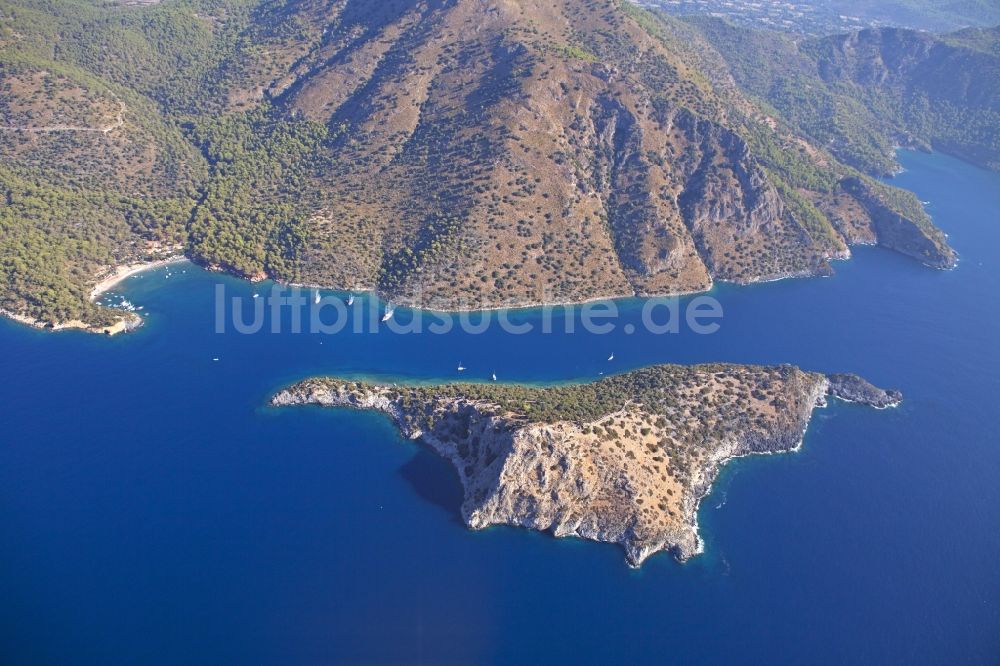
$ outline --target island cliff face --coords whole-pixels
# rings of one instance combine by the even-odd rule
[[[406,437],[421,440],[454,464],[465,491],[462,514],[470,528],[512,525],[622,545],[629,565],[638,566],[653,553],[667,549],[681,562],[703,551],[696,518],[700,500],[708,493],[722,465],[736,457],[798,450],[813,410],[832,396],[881,408],[898,405],[900,393],[884,391],[853,375],[826,376],[789,367],[707,366],[657,366],[587,384],[546,387],[462,384],[435,386],[380,385],[332,378],[311,379],[276,394],[270,403],[275,406],[315,405],[381,411],[388,414]]]

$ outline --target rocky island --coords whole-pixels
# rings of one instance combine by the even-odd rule
[[[764,367],[729,365],[674,366],[665,364],[610,377],[592,383],[537,386],[500,384],[384,385],[334,378],[310,379],[275,394],[270,403],[278,407],[308,405],[382,411],[388,414],[406,437],[420,440],[453,463],[464,488],[463,519],[473,530],[495,525],[513,525],[622,545],[629,565],[637,567],[650,555],[667,549],[681,562],[703,551],[697,523],[698,506],[727,460],[743,456],[795,451],[800,447],[813,411],[832,397],[883,408],[899,405],[902,395],[880,389],[855,375],[823,375],[788,366]]]

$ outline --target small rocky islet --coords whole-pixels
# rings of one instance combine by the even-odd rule
[[[405,437],[420,440],[453,463],[465,491],[461,512],[468,527],[479,530],[492,525],[512,525],[622,545],[629,565],[637,567],[650,556],[665,549],[681,562],[703,551],[697,520],[698,506],[726,462],[737,457],[795,451],[800,447],[813,412],[831,397],[883,409],[899,405],[902,394],[878,388],[856,375],[813,373],[787,365],[767,367],[716,364],[694,366],[658,365],[589,383],[534,386],[507,384],[379,384],[330,377],[309,379],[277,393],[270,401],[276,407],[311,405],[381,411],[389,415]]]

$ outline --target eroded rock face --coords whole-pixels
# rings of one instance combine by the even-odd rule
[[[917,214],[907,217],[892,209],[884,203],[872,186],[859,178],[848,178],[841,182],[842,188],[857,200],[867,212],[871,220],[870,225],[878,244],[919,260],[928,266],[941,269],[953,268],[957,263],[957,256],[954,250],[949,246],[943,233],[931,224],[925,214]]]
[[[406,437],[421,440],[452,462],[466,491],[461,514],[473,530],[502,523],[622,545],[631,566],[639,566],[648,556],[665,549],[682,561],[702,551],[697,524],[697,507],[726,461],[741,456],[797,450],[814,408],[824,404],[827,395],[882,407],[898,404],[899,393],[882,391],[854,376],[839,375],[832,378],[786,366],[767,368],[736,366],[658,366],[586,385],[543,388],[505,385],[385,386],[334,379],[309,380],[279,393],[272,400],[273,406],[314,405],[377,410],[388,413]]]
[[[829,387],[828,391],[831,396],[845,401],[859,403],[881,409],[899,406],[902,401],[902,394],[898,391],[878,388],[859,376],[851,374],[835,374],[828,377]]]
[[[299,280],[340,289],[360,285],[402,305],[439,309],[493,308],[638,295],[675,295],[709,290],[715,281],[746,283],[831,273],[831,259],[846,258],[852,238],[829,220],[830,206],[805,207],[800,198],[821,200],[828,191],[807,191],[780,176],[755,135],[785,151],[806,152],[813,167],[833,182],[848,172],[821,150],[763,124],[751,131],[741,117],[759,115],[735,89],[707,86],[680,44],[689,34],[667,21],[652,33],[619,3],[555,1],[425,3],[397,0],[379,3],[341,2],[314,18],[325,24],[322,43],[294,65],[292,79],[271,92],[286,111],[345,131],[330,146],[317,207],[307,224],[310,243],[302,252]],[[910,254],[906,244],[888,232],[870,237]],[[863,228],[870,224],[867,206],[851,211]]]
[[[825,274],[829,272],[827,260],[847,247],[839,243],[834,251],[816,243],[788,210],[764,168],[752,154],[746,142],[735,133],[713,122],[698,119],[685,111],[677,115],[676,126],[687,139],[693,167],[685,176],[683,189],[678,196],[678,203],[696,244],[712,275],[721,280],[746,283],[791,276]]]

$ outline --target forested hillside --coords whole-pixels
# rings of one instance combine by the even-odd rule
[[[181,252],[206,265],[258,280],[265,277],[346,289],[371,289],[402,303],[442,308],[491,307],[636,294],[666,294],[706,290],[716,279],[739,282],[828,273],[830,259],[846,256],[852,243],[881,243],[935,267],[950,266],[955,256],[912,196],[879,185],[865,174],[887,170],[887,160],[858,158],[823,139],[797,112],[744,95],[729,72],[747,88],[731,57],[691,24],[651,14],[617,0],[439,0],[174,0],[136,5],[78,0],[0,0],[0,309],[44,324],[80,320],[97,326],[118,316],[89,303],[89,289],[115,266]],[[975,100],[951,95],[927,97],[934,114]],[[969,33],[948,47],[965,53],[985,40]],[[841,68],[828,74],[863,87],[855,70]]]
[[[973,26],[991,26],[1000,23],[1000,5],[991,0],[950,0],[943,2],[939,0],[883,0],[875,3],[870,0],[819,0],[820,4],[828,6],[837,13],[858,16],[868,20],[874,20],[890,26],[902,26],[917,29],[943,32]]]
[[[742,90],[774,107],[775,111],[818,144],[827,146],[836,156],[866,171],[885,174],[895,171],[894,147],[901,144],[942,150],[992,169],[1000,168],[1000,29],[971,29],[938,37],[925,33],[889,28],[803,41],[781,33],[751,30],[713,19],[689,18],[726,60],[730,72]]]

